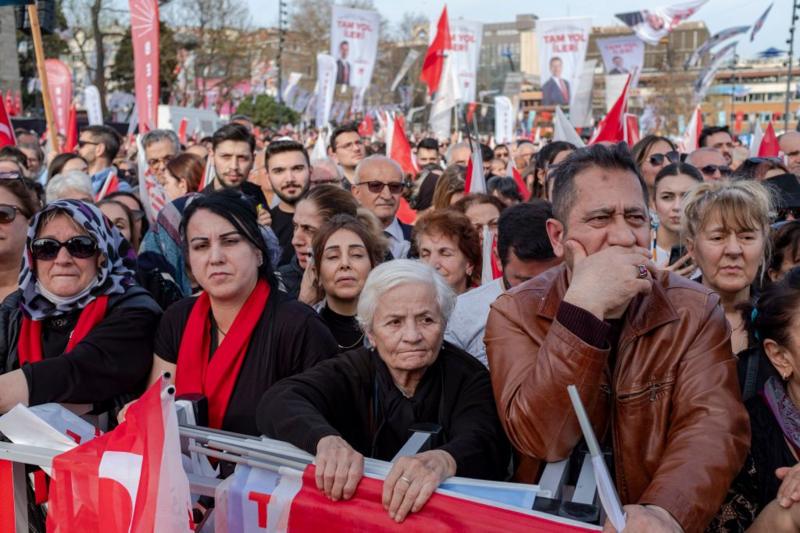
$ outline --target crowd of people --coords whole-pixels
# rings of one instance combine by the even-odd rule
[[[391,460],[419,425],[435,426],[430,448],[395,461],[384,483],[383,505],[396,522],[421,509],[442,481],[452,476],[536,483],[544,464],[576,454],[582,435],[566,387],[576,385],[608,461],[631,531],[794,531],[800,526],[800,132],[780,136],[782,158],[745,158],[736,138],[721,126],[704,129],[697,150],[682,154],[670,138],[649,135],[633,146],[602,144],[579,148],[565,141],[480,144],[487,193],[470,193],[466,185],[473,144],[416,135],[412,140],[418,173],[409,174],[385,154],[385,144],[362,136],[356,125],[340,125],[330,135],[324,158],[311,160],[310,149],[321,137],[296,133],[257,135],[248,117],[235,117],[208,137],[182,145],[174,131],[153,129],[140,139],[147,169],[137,169],[135,149],[108,126],[89,126],[80,132],[77,151],[47,159],[34,133],[17,131],[18,145],[0,150],[0,413],[21,404],[65,403],[82,413],[110,415],[112,426],[150,383],[168,371],[179,395],[195,399],[202,426],[285,440],[316,456],[316,486],[333,501],[351,498],[364,472],[364,458]],[[138,189],[138,171],[149,172],[163,189],[168,203],[155,215]],[[110,175],[119,178],[118,190],[107,192]],[[214,502],[198,502],[200,516]]]

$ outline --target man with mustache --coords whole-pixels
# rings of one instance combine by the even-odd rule
[[[254,163],[255,137],[241,124],[229,123],[216,130],[212,137],[212,156],[215,177],[212,183],[202,191],[207,192],[227,188],[238,189],[251,201],[258,211],[259,215],[258,220],[260,225],[270,225],[270,213],[266,208],[267,204],[266,199],[259,185],[247,181]]]
[[[296,205],[309,189],[310,183],[310,163],[308,153],[301,143],[289,140],[271,142],[265,150],[265,167],[270,184],[279,201],[270,211],[272,222],[271,226],[283,248],[283,252],[278,266],[289,264],[294,254],[294,250],[291,244],[293,233],[293,220]]]

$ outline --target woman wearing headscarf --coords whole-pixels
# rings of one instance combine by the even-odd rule
[[[337,352],[337,343],[318,315],[310,307],[291,299],[278,288],[272,268],[272,259],[257,221],[256,209],[235,191],[225,190],[198,196],[185,210],[180,229],[187,266],[203,291],[199,296],[179,301],[166,311],[156,334],[152,381],[166,371],[174,375],[178,395],[200,395],[208,401],[208,426],[257,436],[255,411],[259,398],[276,381],[303,371]]]
[[[160,316],[160,308],[145,291],[135,283],[127,252],[127,242],[95,206],[74,200],[60,200],[51,204],[34,216],[29,226],[18,292],[8,298],[17,298],[18,305],[4,307],[0,322],[0,412],[4,412],[18,403],[33,405],[52,402],[87,404],[100,404],[124,394],[138,392],[144,384],[152,363],[152,333]]]

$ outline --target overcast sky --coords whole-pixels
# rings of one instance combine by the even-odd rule
[[[462,18],[487,22],[501,22],[513,20],[517,13],[531,13],[543,18],[570,16],[591,16],[595,25],[623,24],[614,17],[615,13],[638,10],[645,7],[676,3],[681,0],[570,0],[565,2],[537,0],[451,0],[448,4],[448,11],[451,18]],[[709,0],[691,20],[704,20],[712,34],[731,26],[753,24],[772,0]],[[749,40],[749,34],[739,36],[738,53],[744,57],[753,57],[760,51],[770,47],[786,50],[792,6],[792,0],[775,0],[773,8],[764,26],[752,44]],[[374,0],[375,6],[390,23],[398,23],[405,12],[426,14],[430,19],[437,19],[444,4],[441,0]],[[278,0],[247,0],[254,24],[258,26],[273,26],[277,23]],[[800,38],[795,38],[795,58],[800,44]],[[293,0],[288,0],[290,6]]]

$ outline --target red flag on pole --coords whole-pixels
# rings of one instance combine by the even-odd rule
[[[763,135],[758,151],[758,157],[778,157],[779,151],[780,150],[778,140],[774,130],[772,122],[769,122],[767,127]]]
[[[13,99],[12,93],[10,89],[6,93],[5,100],[6,110],[9,116],[16,116],[16,112]]]
[[[74,102],[70,107],[68,117],[67,131],[65,143],[62,149],[62,153],[70,153],[74,151],[78,141],[77,111]]]
[[[179,142],[184,145],[186,144],[187,140],[187,133],[188,121],[186,117],[181,119],[179,126],[178,131]],[[257,134],[257,138],[261,137]]]
[[[129,7],[131,15],[131,24],[134,59],[135,91],[139,122],[139,131],[144,132],[157,128],[157,111],[159,100],[159,12],[157,0],[129,0]]]
[[[483,170],[483,161],[480,146],[475,142],[473,146],[471,156],[468,162],[466,171],[465,188],[466,194],[483,193],[487,193],[485,176]]]
[[[604,118],[600,121],[592,138],[589,142],[590,145],[605,142],[617,143],[625,140],[625,115],[627,111],[627,103],[628,93],[631,77],[629,74],[628,78],[623,88],[622,92],[615,103]]]
[[[16,141],[14,133],[14,129],[1,98],[0,100],[0,147],[11,145],[15,145]]]
[[[635,145],[640,140],[639,123],[638,115],[627,113],[625,115],[625,142],[631,147]]]
[[[68,66],[58,59],[46,59],[45,64],[48,82],[50,97],[52,102],[56,128],[59,134],[66,135],[68,120],[69,107],[72,102],[73,84],[70,70]],[[57,150],[58,146],[53,148]]]
[[[21,97],[21,93],[18,89],[15,93],[15,113],[18,117],[19,116],[23,114],[22,102]]]
[[[428,49],[424,58],[420,79],[427,84],[429,94],[435,93],[439,86],[444,66],[445,56],[445,51],[452,48],[452,42],[450,32],[446,5],[445,5],[438,21],[436,34]]]
[[[363,119],[359,126],[358,130],[361,137],[371,137],[374,133],[374,122],[370,114],[366,114]]]

